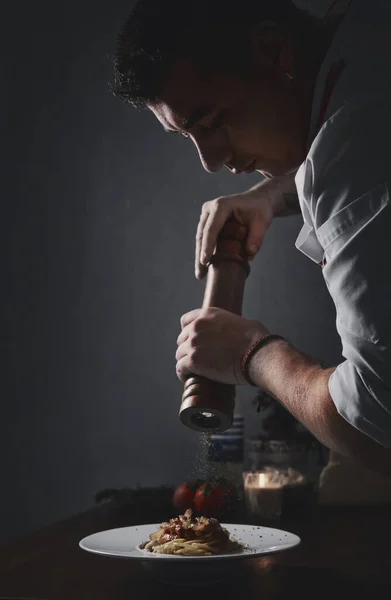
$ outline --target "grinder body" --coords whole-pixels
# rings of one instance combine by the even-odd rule
[[[247,229],[235,220],[228,220],[219,235],[214,255],[208,268],[203,304],[203,308],[216,307],[241,315],[242,309],[245,282],[250,270],[245,249],[247,234]],[[206,378],[192,375],[186,379],[179,415],[182,423],[194,430],[205,432],[221,432],[230,428],[232,424],[235,405],[235,386],[212,381]]]

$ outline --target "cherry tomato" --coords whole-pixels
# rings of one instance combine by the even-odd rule
[[[197,489],[203,482],[199,480],[195,480],[182,483],[176,489],[173,496],[173,503],[176,508],[182,511],[184,511],[190,508],[193,508],[194,497]]]
[[[221,511],[231,506],[236,497],[236,492],[235,487],[231,484],[223,482],[211,482],[209,483],[205,483],[198,488],[194,497],[194,507],[201,516],[212,517],[217,517]]]

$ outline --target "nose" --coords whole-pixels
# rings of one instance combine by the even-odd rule
[[[193,141],[197,149],[203,168],[210,173],[216,173],[228,162],[232,159],[232,153],[226,148],[217,144],[201,142],[193,137]]]

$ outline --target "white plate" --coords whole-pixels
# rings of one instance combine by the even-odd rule
[[[141,561],[144,566],[151,570],[151,574],[162,581],[169,582],[175,579],[175,583],[191,585],[197,584],[211,584],[211,579],[218,580],[226,573],[227,561],[238,561],[242,563],[244,559],[251,559],[284,551],[297,546],[301,540],[297,535],[286,531],[267,527],[223,523],[222,526],[228,530],[230,535],[246,546],[243,551],[226,554],[207,556],[182,556],[154,554],[139,548],[142,543],[149,540],[149,535],[158,529],[159,524],[154,524],[120,528],[104,531],[88,536],[79,542],[80,547],[85,551],[100,555]],[[200,568],[202,566],[202,579],[200,580]]]

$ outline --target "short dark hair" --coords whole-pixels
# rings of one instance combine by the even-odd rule
[[[139,0],[119,32],[114,60],[114,83],[111,89],[113,93],[124,101],[140,108],[145,107],[146,103],[157,101],[163,91],[164,84],[170,70],[178,59],[184,57],[194,59],[201,65],[224,68],[235,70],[244,65],[249,54],[249,31],[255,25],[268,20],[288,27],[299,35],[303,28],[308,29],[309,20],[313,21],[313,17],[296,7],[291,0],[240,0],[233,2],[226,0]]]

